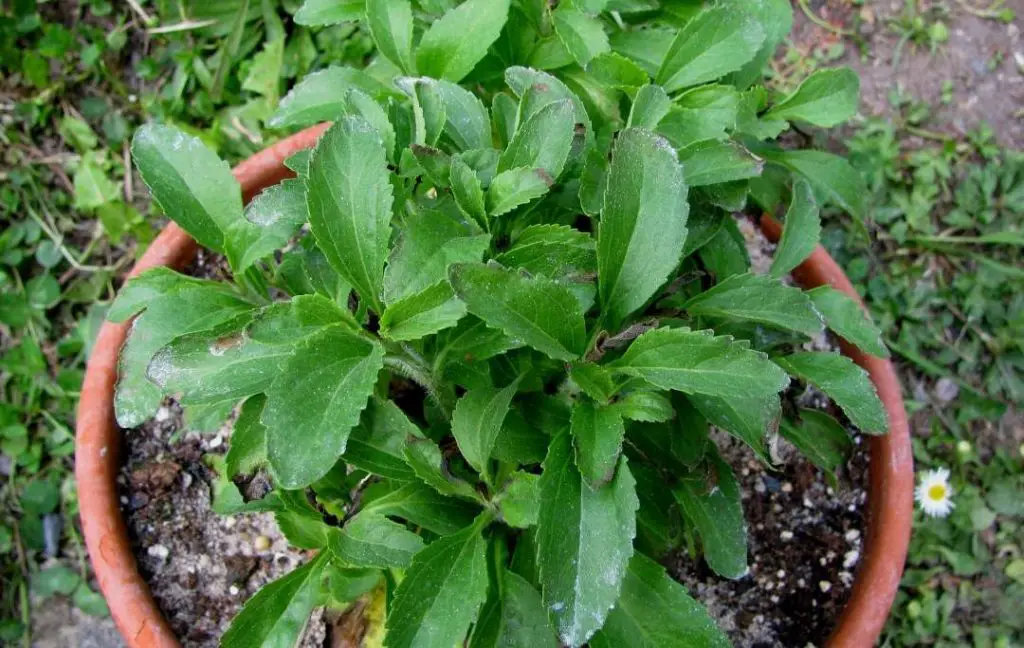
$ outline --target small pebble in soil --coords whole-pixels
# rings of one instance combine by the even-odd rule
[[[271,541],[267,536],[263,535],[258,535],[255,539],[253,544],[255,549],[260,552],[264,552],[268,550],[271,545]]]
[[[791,531],[782,531],[780,534],[780,538],[785,541],[788,541],[793,539],[794,535]]]
[[[147,554],[162,561],[167,559],[169,555],[169,550],[166,546],[159,544],[148,546],[147,550]]]
[[[823,592],[821,593],[826,593],[830,591],[832,587],[832,583],[828,581],[823,580],[819,582],[819,589]]]

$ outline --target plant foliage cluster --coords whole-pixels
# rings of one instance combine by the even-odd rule
[[[473,0],[458,4],[378,0],[350,4],[310,0],[296,13],[311,25],[355,21],[370,34],[379,56],[369,68],[334,66],[309,75],[284,97],[268,123],[283,128],[333,121],[314,148],[286,160],[297,176],[263,191],[247,207],[228,166],[196,138],[168,125],[146,125],[133,137],[132,158],[161,209],[205,247],[226,256],[235,280],[217,283],[157,268],[128,281],[107,315],[113,321],[135,320],[121,357],[115,414],[125,428],[140,425],[171,394],[188,409],[227,413],[242,403],[214,501],[220,512],[271,511],[294,546],[318,550],[315,559],[254,595],[223,639],[230,646],[292,643],[314,606],[341,606],[370,591],[385,602],[387,646],[516,645],[721,645],[728,642],[700,605],[654,561],[673,548],[699,546],[713,571],[733,579],[746,573],[746,536],[737,481],[707,435],[711,425],[733,434],[769,465],[778,433],[828,472],[839,467],[851,443],[843,426],[825,412],[784,408],[780,396],[793,379],[824,391],[862,433],[884,434],[887,416],[865,372],[839,354],[803,350],[806,342],[828,329],[869,353],[887,356],[878,331],[854,301],[827,287],[804,292],[782,281],[817,245],[824,203],[863,217],[865,193],[858,174],[841,158],[822,151],[788,151],[771,142],[793,122],[830,128],[856,111],[858,80],[846,69],[816,71],[788,96],[774,97],[758,84],[761,67],[788,32],[792,16],[787,1],[685,3],[670,10],[636,1],[539,3]],[[733,212],[749,204],[771,209],[789,202],[779,251],[768,274],[753,274]],[[245,501],[234,483],[265,470],[276,486],[263,500]]]

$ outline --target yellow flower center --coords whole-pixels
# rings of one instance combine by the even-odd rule
[[[947,490],[946,485],[940,484],[935,484],[930,486],[927,492],[927,496],[934,501],[941,501],[946,498]]]

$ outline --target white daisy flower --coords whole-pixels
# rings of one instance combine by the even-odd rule
[[[952,500],[953,490],[949,484],[949,470],[944,467],[924,473],[915,491],[915,498],[919,503],[923,511],[928,515],[934,517],[946,517],[954,507]]]

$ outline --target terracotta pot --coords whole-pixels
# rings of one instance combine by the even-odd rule
[[[120,467],[118,455],[122,434],[114,419],[113,403],[118,357],[130,324],[103,324],[87,367],[78,410],[76,437],[76,467],[83,532],[96,576],[114,619],[127,644],[134,648],[176,648],[179,644],[138,571],[121,513],[115,480]],[[899,582],[909,539],[912,508],[913,477],[908,429],[898,381],[890,362],[861,354],[846,345],[842,350],[870,372],[889,413],[891,431],[888,436],[871,440],[871,475],[868,529],[865,552],[850,601],[829,643],[833,646],[871,646],[882,629]],[[296,151],[312,146],[327,125],[320,125],[295,134],[243,162],[234,171],[247,201],[264,188],[291,175],[282,162]],[[159,235],[130,273],[134,275],[161,264],[180,269],[195,257],[197,246],[185,232],[172,223]],[[821,247],[793,274],[804,287],[811,287],[827,283],[856,297],[849,280]],[[778,237],[779,225],[766,218],[762,224],[769,238]]]

